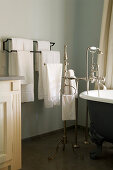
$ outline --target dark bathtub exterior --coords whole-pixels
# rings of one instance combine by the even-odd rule
[[[101,155],[102,147],[103,142],[106,141],[113,143],[113,104],[101,102],[93,101],[89,100],[87,101],[89,113],[90,119],[90,134],[92,142],[93,142],[97,145],[97,149],[96,152],[94,152],[90,153],[90,157],[93,159],[95,159],[99,157]]]

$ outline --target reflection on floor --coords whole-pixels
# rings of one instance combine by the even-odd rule
[[[58,132],[54,134],[42,136],[43,137],[38,137],[31,139],[23,141],[22,157],[23,161],[22,162],[23,166],[22,170],[102,170],[113,170],[113,145],[109,143],[105,143],[103,147],[103,152],[102,157],[98,160],[91,160],[89,157],[89,152],[94,151],[96,145],[92,144],[86,145],[83,144],[84,138],[84,131],[81,127],[78,132],[78,139],[80,146],[81,147],[73,152],[72,148],[72,144],[74,140],[74,129],[69,129],[67,133],[69,142],[67,143],[65,151],[62,151],[62,145],[60,148],[54,160],[48,161],[48,156],[50,153],[55,151],[56,146],[58,139],[62,136],[63,132]]]

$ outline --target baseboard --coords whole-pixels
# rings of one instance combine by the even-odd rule
[[[40,138],[48,136],[55,134],[57,134],[63,132],[64,129],[62,128],[57,130],[56,130],[42,134],[41,134],[34,136],[23,139],[22,138],[23,143],[25,141],[32,140],[38,138]],[[76,128],[75,127],[75,125],[72,125],[66,128],[68,130]],[[78,129],[82,128],[80,129],[82,129],[86,128],[84,126],[78,125]]]

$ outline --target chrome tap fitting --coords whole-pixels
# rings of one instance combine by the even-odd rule
[[[101,81],[101,84],[104,79],[100,77],[99,72],[99,65],[95,64],[94,61],[94,54],[100,55],[98,54],[103,54],[101,50],[99,48],[92,46],[93,47],[88,47],[86,53],[86,68],[87,66],[86,70],[86,74],[87,88],[87,94],[89,90],[89,82],[93,83],[97,82],[98,84],[98,90],[99,88],[99,84]],[[88,63],[89,56],[88,55],[90,51],[91,55],[91,69],[89,74],[89,66],[88,68],[89,61]]]

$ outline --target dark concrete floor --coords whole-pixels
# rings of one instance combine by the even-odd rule
[[[102,156],[100,159],[96,160],[91,160],[89,157],[89,152],[94,151],[95,149],[95,145],[91,143],[89,145],[85,145],[83,144],[84,138],[84,133],[83,129],[80,128],[78,132],[78,143],[80,144],[80,148],[76,150],[73,152],[72,148],[72,144],[74,140],[74,129],[69,129],[67,133],[68,139],[69,140],[67,145],[65,151],[62,151],[62,145],[61,145],[58,153],[57,154],[55,159],[50,161],[49,162],[48,157],[51,152],[54,153],[58,139],[61,137],[63,132],[58,132],[54,134],[38,137],[32,139],[26,140],[22,142],[22,166],[23,166],[22,170],[113,170],[113,145],[109,143],[104,143]]]

